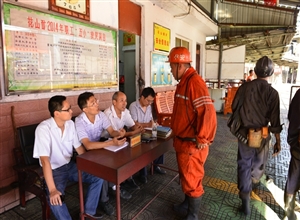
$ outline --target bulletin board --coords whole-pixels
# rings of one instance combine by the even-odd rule
[[[5,73],[6,94],[60,90],[72,90],[104,88],[118,87],[117,74],[117,32],[113,30],[59,16],[29,9],[6,3],[4,3],[3,13],[4,21],[3,29]]]
[[[156,52],[151,52],[151,84],[152,86],[167,85],[172,85],[172,76],[171,72],[170,63],[165,62],[168,60],[168,54]]]

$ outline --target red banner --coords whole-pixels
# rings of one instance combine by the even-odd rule
[[[264,0],[264,4],[270,6],[276,6],[277,4],[277,0]]]

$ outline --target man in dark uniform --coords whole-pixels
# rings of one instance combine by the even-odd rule
[[[233,113],[238,110],[242,123],[241,127],[238,132],[238,155],[237,159],[238,167],[238,182],[239,196],[242,201],[241,211],[248,216],[251,212],[250,207],[250,194],[252,190],[252,180],[258,182],[264,172],[268,154],[270,141],[271,138],[269,133],[271,132],[275,134],[276,140],[273,156],[277,155],[281,151],[280,140],[280,133],[282,129],[280,122],[280,104],[278,92],[268,83],[268,77],[272,75],[274,71],[273,62],[266,55],[258,60],[254,69],[257,76],[257,79],[241,85],[237,92],[232,105]],[[259,137],[256,141],[256,146],[252,145],[253,137]],[[250,136],[250,134],[255,134],[255,136]]]
[[[299,88],[294,96],[290,105],[288,115],[289,122],[288,135],[287,140],[290,146],[291,158],[289,166],[288,176],[284,193],[285,211],[285,219],[292,220],[296,220],[297,218],[294,211],[295,207],[295,201],[296,193],[300,187],[300,143],[299,145],[300,138],[299,134],[300,128],[300,119],[299,115],[300,109],[300,90]]]

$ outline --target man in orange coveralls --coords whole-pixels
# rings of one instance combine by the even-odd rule
[[[204,192],[202,184],[204,176],[204,164],[207,158],[210,144],[212,143],[216,132],[217,121],[216,120],[216,112],[205,83],[194,68],[190,66],[191,58],[189,51],[183,47],[175,47],[170,52],[168,60],[174,78],[178,81],[180,80],[175,93],[175,100],[171,124],[174,136],[174,146],[176,153],[179,172],[182,185],[182,189],[185,195],[185,199],[182,203],[174,205],[173,208],[178,214],[185,215],[185,220],[197,220],[200,207],[201,197]]]

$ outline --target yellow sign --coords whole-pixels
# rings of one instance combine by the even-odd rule
[[[133,147],[134,147],[140,144],[141,142],[141,133],[128,137],[129,138],[130,146]]]
[[[135,35],[133,34],[128,33],[124,33],[123,38],[123,44],[124,46],[131,45],[135,45]]]
[[[170,29],[164,27],[157,24],[154,24],[154,50],[157,50],[169,52],[170,48]]]

